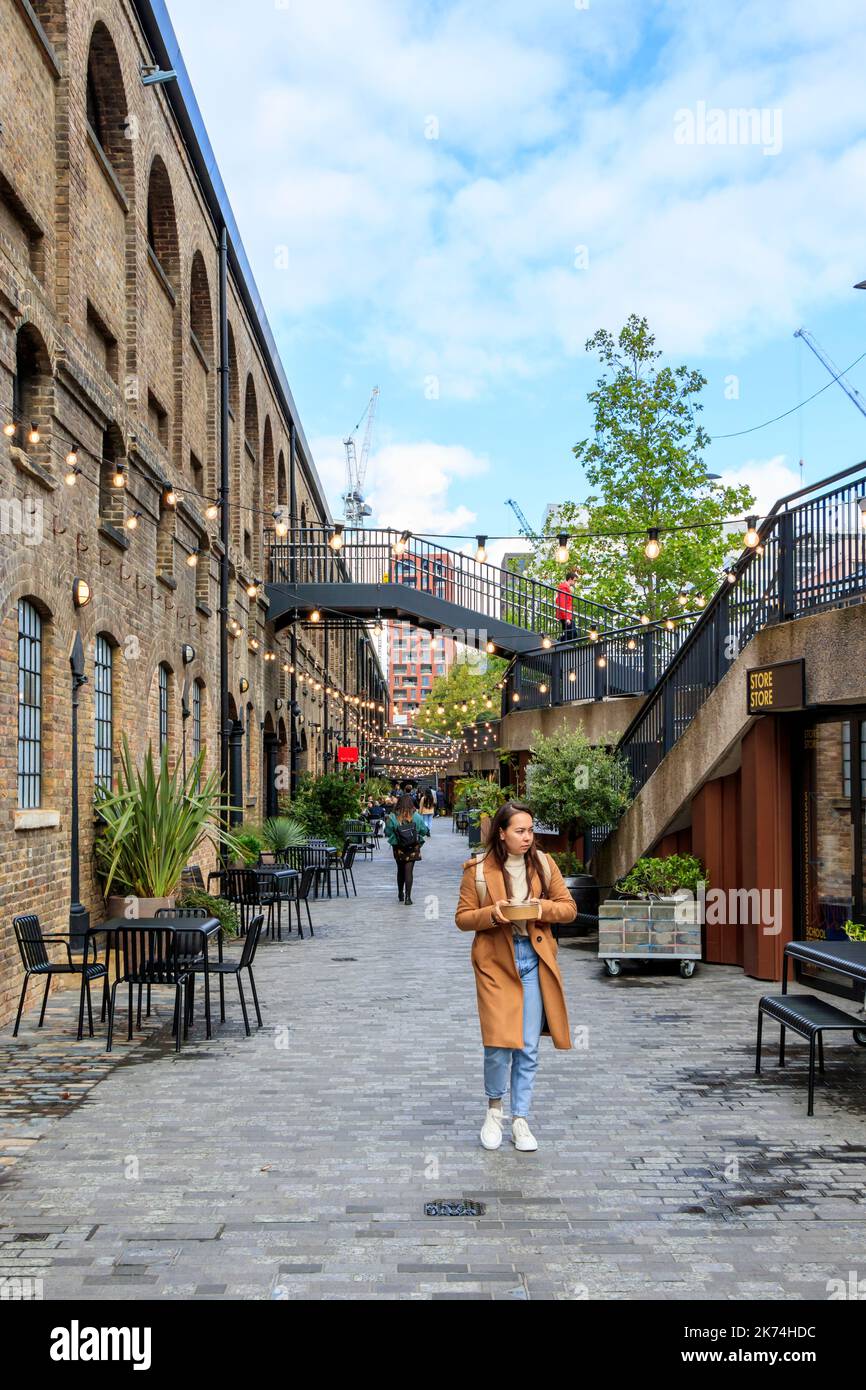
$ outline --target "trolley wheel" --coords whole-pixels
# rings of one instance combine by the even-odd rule
[[[680,973],[682,977],[687,979],[693,976],[696,962],[692,960],[685,960],[680,962]]]
[[[853,1036],[856,1043],[861,1046],[866,1046],[866,1028],[861,1029],[854,1029]]]
[[[606,959],[604,962],[606,973],[607,971],[608,976],[615,977],[619,976],[621,972],[621,965],[618,960],[610,959]]]

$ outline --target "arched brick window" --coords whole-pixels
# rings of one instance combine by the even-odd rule
[[[13,379],[13,421],[17,427],[12,441],[46,465],[50,463],[51,424],[53,413],[53,384],[50,362],[44,340],[32,324],[26,324],[17,332],[15,346],[15,373]],[[30,438],[35,428],[36,438]]]
[[[108,30],[102,22],[98,22],[93,29],[88,57],[86,87],[86,113],[90,136],[109,165],[127,198],[132,191],[133,174],[132,151],[133,142],[127,129],[128,109],[117,52]]]
[[[287,481],[286,473],[285,458],[282,450],[280,450],[278,458],[277,471],[277,503],[278,507],[286,507],[288,504]]]
[[[244,399],[244,445],[242,465],[244,476],[242,480],[242,496],[245,507],[242,517],[243,543],[243,558],[254,567],[258,565],[258,550],[257,539],[261,526],[261,519],[255,509],[258,504],[259,456],[259,418],[256,391],[252,376],[247,375]]]
[[[96,636],[94,654],[94,769],[96,786],[110,791],[112,785],[113,769],[114,690],[113,669],[114,646],[107,634],[101,633]]]
[[[214,334],[212,304],[207,273],[203,256],[200,251],[196,251],[192,260],[190,283],[190,329],[199,350],[206,360],[209,370],[213,368],[214,354]]]
[[[180,282],[180,262],[178,237],[173,196],[167,171],[163,160],[157,154],[152,163],[148,185],[147,208],[147,238],[150,253],[174,297]]]
[[[40,808],[42,801],[43,620],[34,603],[26,598],[18,602],[18,689],[17,804],[20,809]]]

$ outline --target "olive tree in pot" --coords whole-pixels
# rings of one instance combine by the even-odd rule
[[[580,912],[595,915],[598,901],[596,879],[586,873],[576,854],[576,840],[593,826],[616,823],[628,803],[631,785],[630,773],[624,759],[606,745],[614,737],[604,735],[598,745],[591,743],[580,726],[573,729],[562,728],[547,737],[535,731],[530,749],[530,762],[527,768],[527,802],[535,819],[549,825],[556,825],[567,841],[568,849],[557,856],[565,881]]]
[[[203,780],[204,750],[193,760],[184,778],[178,764],[170,770],[167,746],[161,750],[158,771],[150,744],[138,770],[124,735],[116,789],[96,788],[95,811],[101,823],[94,850],[97,869],[103,881],[109,916],[151,917],[157,908],[173,906],[183,870],[203,843],[209,843],[217,850],[241,857],[242,847],[228,829],[228,807],[222,796],[218,771]]]
[[[458,800],[463,800],[469,812],[469,823],[468,844],[469,848],[476,848],[485,840],[491,819],[510,796],[510,789],[501,787],[491,780],[475,777],[467,777],[457,782],[455,789]]]

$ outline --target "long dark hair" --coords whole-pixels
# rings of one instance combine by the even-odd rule
[[[402,821],[407,821],[413,818],[416,808],[410,793],[404,793],[400,798],[395,809],[394,813],[397,818]]]
[[[511,895],[512,887],[506,864],[508,852],[504,841],[499,832],[506,830],[512,819],[518,812],[532,816],[531,809],[524,803],[510,799],[502,805],[491,820],[485,843],[485,857],[490,855],[502,872],[507,889]],[[534,836],[525,857],[527,870],[527,886],[531,892],[531,876],[534,871],[540,885],[540,896],[545,897],[546,881]]]

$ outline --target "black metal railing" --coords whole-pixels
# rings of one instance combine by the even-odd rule
[[[750,640],[762,627],[862,601],[866,595],[866,532],[863,525],[866,506],[866,463],[861,463],[779,500],[759,528],[760,546],[743,553],[720,588],[659,677],[640,712],[624,732],[618,746],[628,762],[636,796]],[[849,480],[819,496],[811,495],[843,479]]]
[[[555,587],[443,547],[436,542],[412,536],[403,541],[401,532],[392,529],[344,528],[341,547],[336,551],[329,543],[335,528],[321,525],[290,529],[284,537],[267,531],[268,578],[271,583],[300,584],[403,584],[473,611],[481,619],[486,616],[541,634],[560,634],[561,624],[557,614],[557,591]],[[573,594],[571,619],[578,636],[595,627],[610,628],[627,616],[609,607]]]
[[[547,648],[520,655],[509,669],[503,692],[502,713],[515,709],[536,709],[575,702],[644,694],[652,690],[700,615],[696,613],[687,613],[670,620],[670,625],[655,623],[599,631],[595,641],[587,638],[553,643]]]

